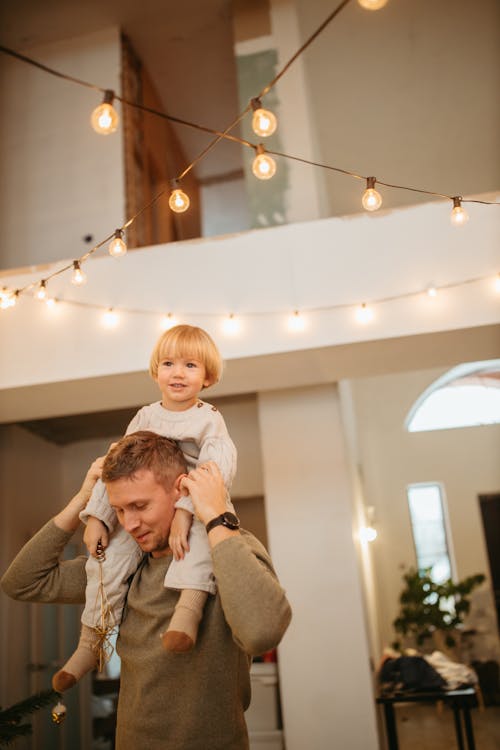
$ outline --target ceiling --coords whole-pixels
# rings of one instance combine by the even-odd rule
[[[29,55],[29,50],[38,46],[116,26],[127,36],[153,81],[166,113],[222,131],[238,115],[238,99],[235,61],[234,57],[231,0],[191,0],[184,2],[177,0],[71,0],[12,0],[0,2],[0,44]],[[212,180],[225,174],[230,174],[241,169],[241,150],[235,143],[219,143],[195,168],[199,180]],[[176,126],[176,131],[190,163],[211,141],[211,136],[184,126]]]

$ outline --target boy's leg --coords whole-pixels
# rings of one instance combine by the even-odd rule
[[[190,551],[186,555],[183,560],[177,561],[173,560],[169,567],[165,579],[165,587],[181,590],[181,594],[167,629],[162,638],[163,645],[167,650],[179,652],[188,651],[192,648],[196,642],[198,627],[201,620],[206,599],[208,594],[215,594],[216,588],[207,536],[204,525],[195,518],[192,525],[189,538]]]
[[[102,587],[105,598],[104,604],[108,606],[111,613],[110,629],[120,623],[128,585],[128,578],[134,573],[143,554],[133,538],[119,526],[110,539],[110,543],[105,552],[106,559],[101,564],[94,557],[89,557],[86,564],[87,583],[86,592],[86,602],[82,617],[82,628],[77,648],[71,657],[53,677],[52,682],[53,688],[59,692],[69,689],[86,674],[97,667],[99,662],[99,651],[102,640],[101,634],[96,631],[96,625],[102,628],[101,608],[102,604],[101,585],[101,565],[102,567]]]
[[[185,589],[180,592],[179,600],[176,606],[167,630],[162,636],[162,642],[165,649],[170,651],[179,652],[183,652],[191,650],[196,642],[199,624],[201,620],[205,603],[208,595],[206,591]]]

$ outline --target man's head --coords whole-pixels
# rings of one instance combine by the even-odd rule
[[[180,482],[187,471],[185,459],[177,444],[169,439],[148,431],[141,431],[126,436],[117,442],[108,453],[104,462],[102,473],[102,479],[106,485],[111,506],[115,509],[119,521],[125,529],[137,542],[143,551],[152,553],[152,557],[158,557],[168,553],[168,539],[175,503],[181,496]]]

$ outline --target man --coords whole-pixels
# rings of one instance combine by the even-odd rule
[[[243,750],[249,746],[244,714],[250,699],[249,659],[278,645],[291,619],[290,607],[274,573],[268,554],[255,538],[237,527],[237,519],[226,518],[225,488],[217,466],[209,462],[186,474],[183,454],[171,440],[144,430],[122,438],[105,457],[93,463],[77,496],[24,546],[2,579],[2,587],[11,597],[29,601],[82,603],[85,589],[84,557],[69,561],[60,561],[61,552],[78,526],[78,515],[85,506],[100,471],[120,523],[146,554],[131,581],[117,646],[121,661],[121,681],[117,719],[116,750]],[[197,517],[207,526],[218,592],[207,601],[195,649],[182,655],[163,650],[160,635],[166,628],[179,594],[163,587],[163,581],[172,557],[167,541],[175,503],[185,490],[191,495]]]

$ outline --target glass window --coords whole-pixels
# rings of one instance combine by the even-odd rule
[[[406,420],[406,426],[409,432],[425,431],[500,423],[500,359],[491,361],[471,363],[454,368],[436,381],[422,394],[412,408]]]
[[[431,569],[431,579],[439,584],[452,576],[452,570],[447,535],[441,486],[437,483],[408,485],[407,494],[417,559],[418,570]]]

